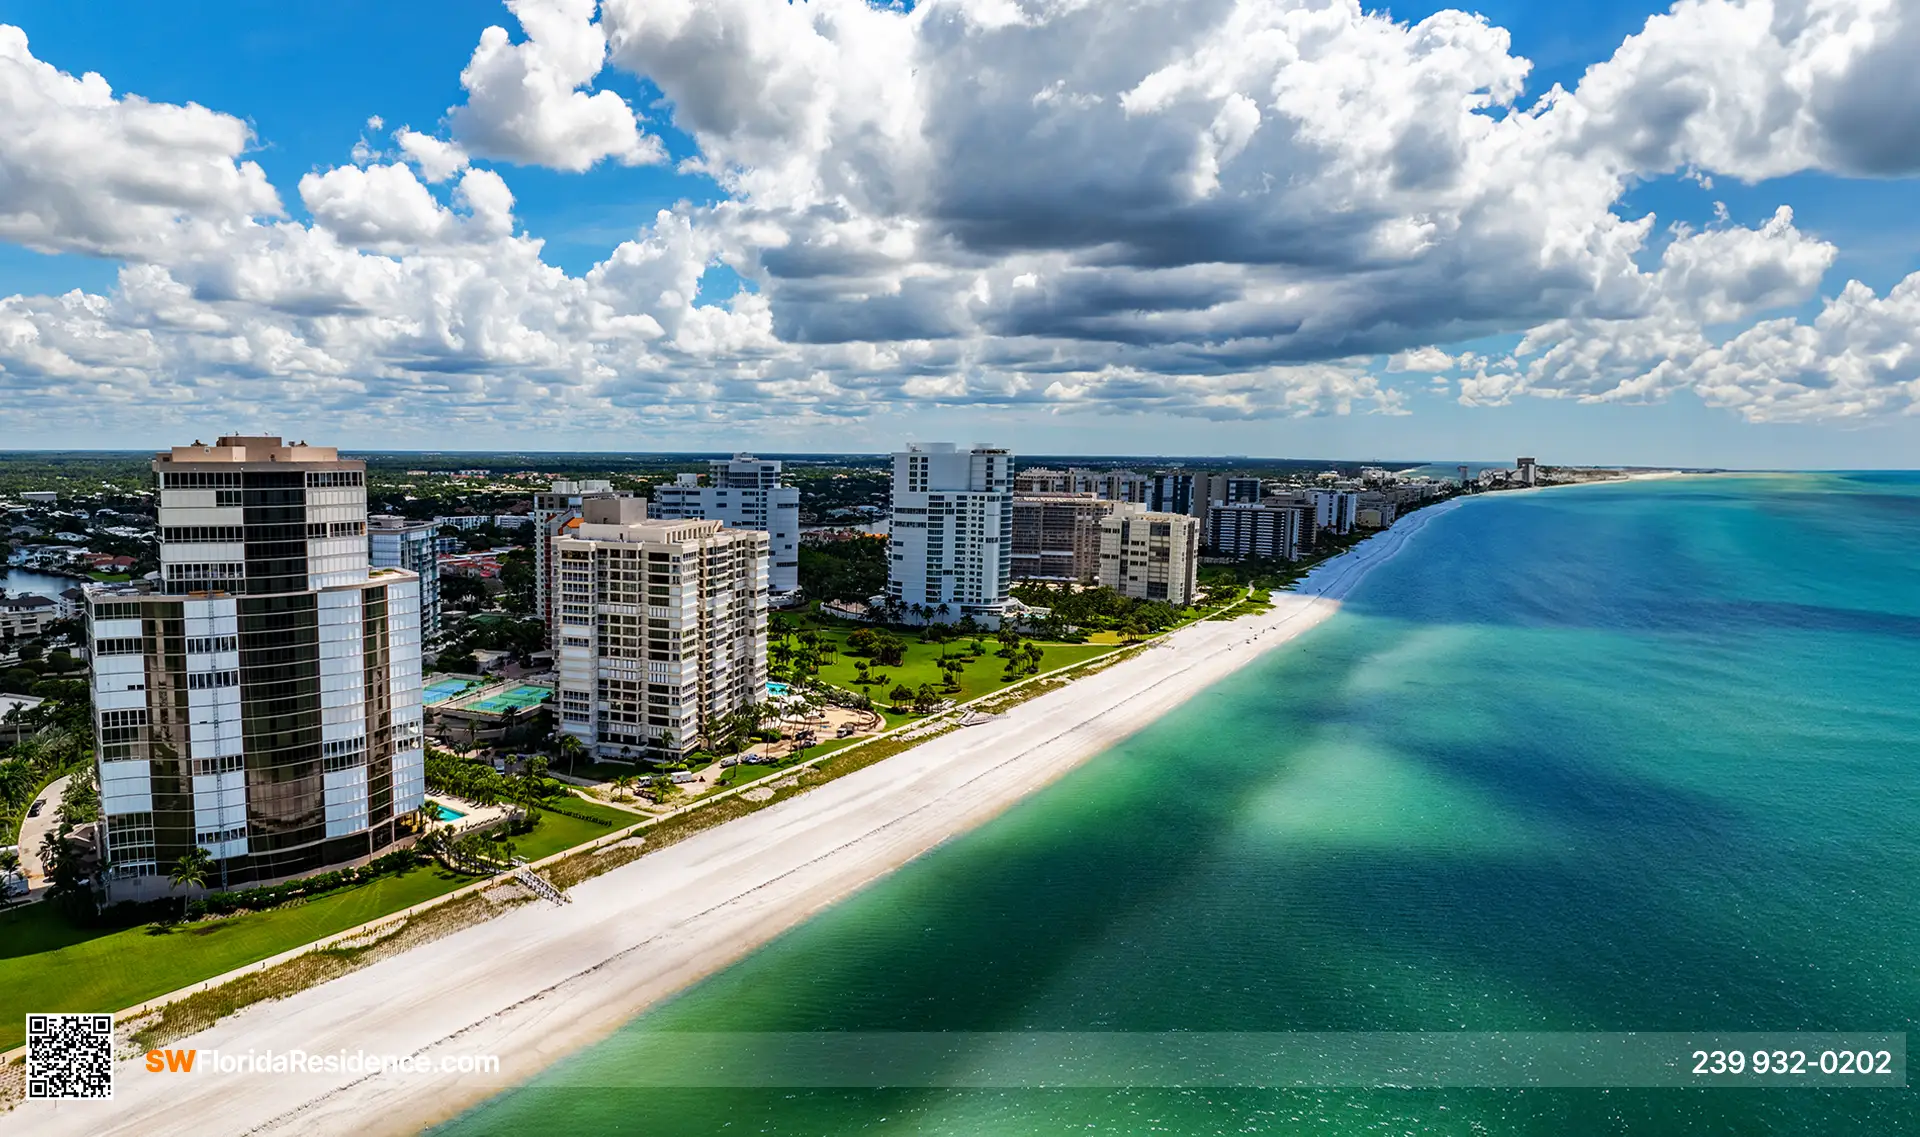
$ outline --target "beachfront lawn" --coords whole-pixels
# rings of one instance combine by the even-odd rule
[[[930,643],[911,633],[894,633],[906,643],[905,656],[900,667],[880,666],[847,650],[847,638],[856,628],[821,622],[812,625],[818,636],[834,644],[837,654],[834,661],[820,665],[818,676],[826,682],[849,690],[864,690],[878,703],[889,703],[891,690],[898,684],[916,690],[925,683],[942,690],[945,679],[938,663],[946,653],[965,654],[973,638],[964,636],[941,643]],[[1000,646],[989,634],[978,637],[985,649],[983,656],[967,659],[959,677],[959,693],[942,691],[942,696],[962,703],[996,691],[1029,676],[1024,671],[1011,680],[1002,678],[1007,660],[995,654]],[[1044,672],[1106,654],[1118,645],[1106,643],[1073,644],[1037,642],[1043,651],[1039,669]],[[876,681],[862,688],[856,663],[867,663]],[[906,716],[887,715],[889,728],[907,720]]]
[[[518,856],[533,861],[591,841],[645,820],[641,815],[590,802],[579,797],[560,804],[568,811],[606,820],[611,825],[603,826],[546,810],[541,810],[539,823],[532,831],[512,838]]]
[[[344,930],[454,890],[476,879],[431,864],[296,905],[234,917],[199,921],[164,929],[146,925],[119,930],[76,927],[49,904],[32,904],[0,913],[0,1051],[19,1045],[24,1039],[24,1016],[31,1012],[113,1012]]]

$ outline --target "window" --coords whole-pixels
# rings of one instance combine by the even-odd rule
[[[144,641],[138,637],[120,638],[103,639],[95,642],[94,651],[96,655],[142,654]]]
[[[234,670],[208,672],[189,672],[188,677],[188,687],[192,690],[199,690],[234,687],[238,686],[238,673]]]
[[[241,771],[245,763],[242,755],[227,755],[204,759],[193,759],[190,764],[191,774],[195,776],[214,775]]]
[[[97,620],[136,618],[140,616],[140,605],[136,603],[114,602],[95,604],[92,617]]]
[[[351,521],[349,522],[335,522],[330,525],[328,535],[334,538],[365,536],[365,521]]]
[[[223,472],[169,472],[162,476],[162,488],[171,489],[228,488],[237,489],[242,485],[242,474],[237,471]]]
[[[337,471],[311,471],[306,474],[306,485],[311,488],[354,487],[363,485],[364,472],[349,470]]]
[[[237,635],[207,637],[191,637],[186,640],[186,651],[190,654],[198,654],[233,651],[237,651]]]
[[[177,543],[242,542],[246,538],[242,526],[168,526],[161,530],[162,543]]]

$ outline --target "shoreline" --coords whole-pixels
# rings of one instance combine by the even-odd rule
[[[761,811],[702,832],[573,887],[564,906],[538,901],[273,1003],[247,1008],[172,1047],[219,1052],[382,1052],[431,1058],[499,1054],[500,1073],[482,1076],[325,1073],[152,1077],[137,1059],[120,1063],[110,1118],[95,1103],[22,1102],[14,1115],[38,1134],[411,1133],[452,1118],[617,1031],[647,1007],[724,968],[827,906],[994,816],[1140,730],[1249,662],[1326,621],[1372,569],[1394,557],[1433,520],[1470,500],[1458,498],[1426,508],[1313,570],[1291,591],[1273,593],[1271,611],[1228,621],[1199,621],[1129,659],[1015,706],[983,725],[953,731]]]

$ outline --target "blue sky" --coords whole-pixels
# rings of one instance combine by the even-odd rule
[[[390,447],[888,449],[904,438],[990,439],[1033,451],[1496,458],[1523,451],[1562,461],[1743,466],[1911,466],[1920,438],[1920,362],[1899,348],[1920,312],[1899,286],[1920,268],[1920,224],[1912,205],[1920,142],[1893,58],[1920,38],[1914,2],[1808,0],[1870,51],[1794,87],[1792,60],[1834,58],[1821,29],[1781,32],[1756,0],[1705,0],[1684,20],[1656,4],[1500,2],[1475,8],[1510,44],[1432,4],[1365,10],[1344,0],[1125,0],[1090,11],[1048,0],[954,0],[907,14],[843,0],[689,0],[680,24],[640,0],[366,4],[0,3],[29,46],[0,61],[0,117],[35,126],[0,135],[0,446],[141,446],[238,427]],[[443,171],[398,141],[402,126],[457,155]],[[87,72],[112,85],[110,103],[75,109]],[[1800,109],[1756,135],[1752,107]],[[1564,105],[1535,105],[1556,82]]]

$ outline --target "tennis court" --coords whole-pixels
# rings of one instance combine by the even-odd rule
[[[468,704],[463,709],[498,714],[535,707],[548,700],[552,694],[552,688],[539,685],[524,685],[503,692],[499,692]]]
[[[453,678],[438,680],[425,686],[422,691],[423,705],[428,706],[435,706],[448,702],[462,694],[481,685],[479,680]]]

